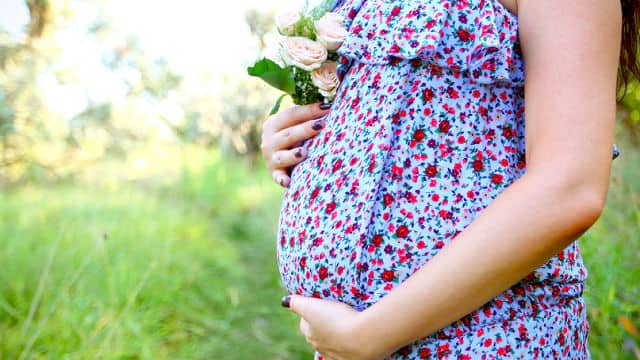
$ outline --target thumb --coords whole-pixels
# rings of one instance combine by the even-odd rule
[[[289,308],[292,311],[302,317],[304,317],[306,306],[308,302],[307,298],[303,296],[299,295],[288,295],[282,298],[282,306]]]

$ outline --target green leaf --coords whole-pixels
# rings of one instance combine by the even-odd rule
[[[276,114],[278,112],[281,105],[282,101],[285,97],[288,94],[284,94],[280,96],[274,105],[269,114],[269,116]]]
[[[255,63],[253,67],[247,68],[248,75],[258,77],[270,85],[289,94],[295,93],[295,85],[293,69],[290,67],[283,68],[273,61],[264,57],[263,59]]]
[[[336,2],[336,0],[325,0],[320,3],[320,4],[310,11],[311,16],[316,20],[321,18],[326,13],[331,11],[334,7]]]
[[[311,40],[317,40],[317,36],[314,22],[314,18],[307,16],[301,16],[300,20],[295,24],[295,31],[294,29],[295,36],[305,37]]]

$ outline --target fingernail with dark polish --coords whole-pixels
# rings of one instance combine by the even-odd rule
[[[300,148],[298,148],[294,154],[296,158],[301,158],[302,156],[302,149]]]
[[[333,103],[323,103],[319,106],[321,110],[326,110],[330,108],[331,108],[332,104]]]
[[[322,129],[323,127],[323,121],[321,120],[317,120],[313,123],[312,128],[313,130],[317,131]]]
[[[290,301],[291,297],[289,295],[282,297],[281,305],[286,308],[289,308],[290,306]]]
[[[283,181],[284,183],[284,179],[282,178],[279,179],[279,184],[282,186],[284,186]]]

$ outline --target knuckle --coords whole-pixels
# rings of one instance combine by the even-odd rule
[[[297,106],[294,105],[284,110],[280,113],[277,115],[280,116],[282,120],[281,122],[284,123],[288,122],[289,119],[295,116],[295,110]]]
[[[278,172],[277,171],[273,171],[271,175],[273,181],[277,183],[280,183],[280,180],[278,174],[277,176]]]
[[[276,165],[281,165],[282,159],[282,158],[280,153],[276,153],[272,155],[272,163]]]
[[[303,110],[303,106],[297,105],[296,105],[289,108],[289,112],[287,113],[288,117],[296,117],[300,116]]]
[[[297,123],[311,117],[313,113],[311,105],[300,105],[295,107],[290,116],[291,116],[295,123]]]

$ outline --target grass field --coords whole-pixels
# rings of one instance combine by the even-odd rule
[[[275,233],[281,190],[271,182],[264,169],[249,171],[240,162],[224,160],[212,153],[203,166],[185,168],[181,177],[167,182],[121,182],[97,186],[84,184],[28,185],[0,191],[0,359],[309,359],[312,353],[298,333],[296,317],[279,306],[284,290],[280,285],[275,260]],[[587,293],[591,323],[590,345],[594,359],[634,359],[624,342],[639,344],[640,338],[633,338],[631,327],[640,325],[640,152],[622,146],[623,156],[615,162],[607,208],[601,219],[584,237],[581,244],[590,272]]]

